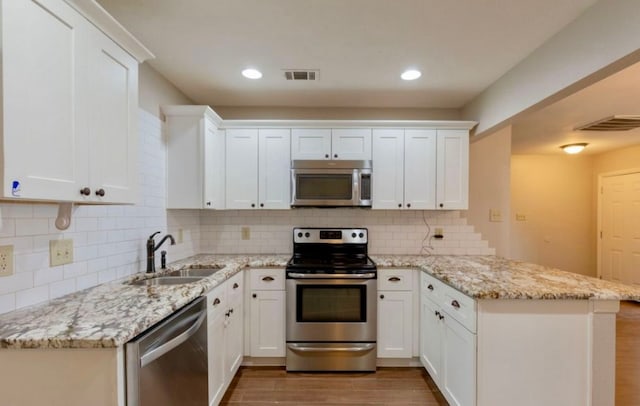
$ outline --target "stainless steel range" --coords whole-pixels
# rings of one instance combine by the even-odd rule
[[[368,229],[324,228],[293,228],[293,256],[286,266],[286,293],[287,305],[286,336],[287,346],[286,365],[287,371],[376,371],[377,268],[367,254]]]

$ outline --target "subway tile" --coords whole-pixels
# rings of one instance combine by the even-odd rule
[[[96,273],[92,273],[81,276],[79,276],[76,280],[76,289],[78,290],[82,290],[91,287],[95,286],[99,283],[98,280],[98,274]]]
[[[33,273],[34,282],[34,286],[48,285],[53,282],[62,280],[64,275],[62,267],[54,267],[38,270]]]
[[[83,275],[87,273],[87,262],[77,262],[75,263],[63,265],[63,269],[64,279],[68,279],[77,277]]]
[[[24,290],[19,291],[15,293],[16,308],[19,308],[28,306],[43,302],[49,300],[49,290],[48,286],[39,286],[30,289]]]
[[[49,294],[51,299],[63,296],[76,291],[76,278],[68,279],[52,283],[49,286]]]
[[[15,310],[15,293],[8,293],[10,294],[0,295],[0,314],[9,312]]]
[[[37,252],[35,253],[14,255],[15,264],[15,273],[30,272],[44,268],[48,268],[50,264],[48,252]]]
[[[49,231],[49,223],[48,219],[38,218],[39,219],[23,218],[15,218],[15,236],[25,236],[47,234]]]
[[[33,272],[23,272],[21,273],[15,273],[10,276],[0,277],[0,296],[5,294],[27,289],[33,287]]]

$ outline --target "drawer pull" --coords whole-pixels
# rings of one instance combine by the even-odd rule
[[[236,283],[233,284],[233,289],[236,289],[240,286]]]
[[[453,300],[451,303],[451,304],[454,308],[459,309],[460,307],[460,305],[457,300]]]
[[[269,282],[275,281],[274,280],[274,278],[270,276],[266,276],[262,278],[262,281]]]
[[[221,302],[219,298],[215,298],[213,302],[213,306],[216,306],[221,303]]]
[[[444,315],[440,314],[438,316],[440,320],[444,319],[445,318]]]
[[[427,289],[429,289],[431,291],[435,290],[434,289],[433,285],[431,284],[430,283],[427,287]]]
[[[396,276],[388,278],[388,281],[393,282],[399,282],[401,279],[398,277],[394,277]]]
[[[440,316],[440,312],[436,310],[435,312],[435,316],[439,316],[438,317]]]

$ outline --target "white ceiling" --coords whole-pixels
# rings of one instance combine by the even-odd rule
[[[461,108],[539,46],[597,1],[592,0],[184,0],[97,0],[157,56],[149,63],[196,103],[217,106],[308,107]],[[512,149],[514,153],[561,153],[557,146],[571,142],[590,142],[584,153],[596,153],[640,142],[640,130],[613,133],[573,132],[575,126],[615,114],[640,114],[640,66],[630,68],[537,112],[521,117],[514,123]],[[320,69],[320,80],[316,82],[285,81],[282,69]],[[421,69],[423,77],[413,82],[402,81],[398,75],[409,67]],[[263,79],[255,81],[243,78],[239,72],[246,67],[256,67],[264,73]]]

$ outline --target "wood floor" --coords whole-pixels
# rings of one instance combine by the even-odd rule
[[[411,405],[439,406],[448,405],[427,373],[421,368],[379,368],[375,374],[334,373],[330,374],[286,373],[283,368],[241,368],[234,379],[221,404],[230,406],[234,405],[261,406],[278,404],[289,405]],[[640,302],[622,302],[617,318],[616,365],[616,406],[640,406]]]

